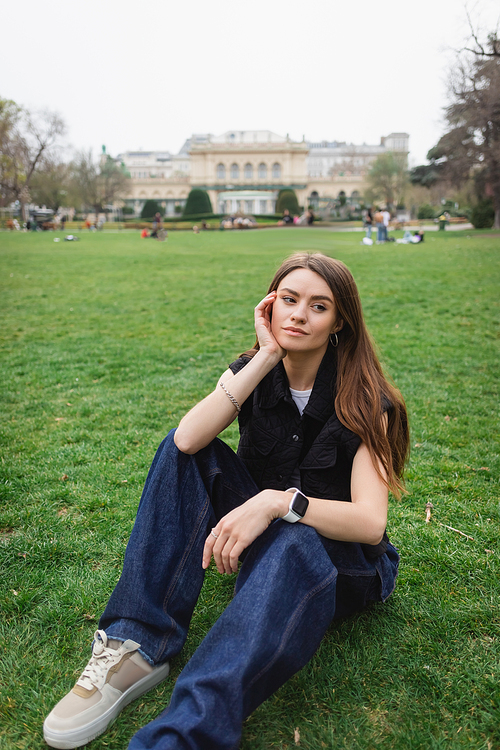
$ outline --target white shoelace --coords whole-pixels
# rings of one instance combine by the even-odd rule
[[[123,655],[123,648],[116,650],[112,649],[107,646],[107,636],[104,630],[97,630],[94,635],[94,641],[91,658],[76,684],[88,690],[92,690],[94,687],[101,690],[105,683],[110,669],[122,659]]]

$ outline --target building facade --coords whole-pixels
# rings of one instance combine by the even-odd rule
[[[342,195],[353,201],[360,199],[366,187],[366,177],[372,161],[383,152],[394,151],[409,155],[409,135],[405,133],[394,133],[382,138],[379,145],[358,145],[334,142],[298,142],[265,130],[249,131],[229,131],[219,136],[196,134],[186,141],[179,153],[134,151],[121,154],[116,158],[124,163],[131,176],[130,190],[124,201],[139,214],[145,201],[150,198],[157,200],[164,208],[167,216],[180,213],[190,191],[194,186],[208,191],[214,212],[225,214],[240,212],[247,214],[263,214],[274,213],[278,192],[284,188],[291,188],[296,192],[299,204],[303,206],[312,205],[317,207]]]

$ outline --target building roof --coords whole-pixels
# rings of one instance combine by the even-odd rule
[[[213,136],[210,138],[210,142],[219,144],[224,143],[249,143],[283,143],[290,139],[287,137],[281,136],[268,130],[247,130],[243,131],[235,130],[230,130],[218,136]]]

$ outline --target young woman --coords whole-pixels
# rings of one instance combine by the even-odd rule
[[[123,573],[102,616],[93,646],[93,656],[72,691],[59,702],[44,723],[44,737],[51,747],[77,748],[99,735],[126,704],[166,678],[169,660],[181,650],[204,577],[212,556],[220,574],[239,571],[233,600],[212,628],[178,678],[167,710],[132,737],[129,750],[188,748],[220,750],[238,747],[244,718],[311,659],[332,620],[360,611],[373,601],[385,601],[394,588],[399,558],[386,533],[389,488],[398,496],[408,447],[407,415],[402,397],[383,375],[364,323],[357,287],[346,266],[321,254],[292,255],[279,268],[264,299],[255,307],[256,346],[231,364],[210,394],[192,409],[160,445],[148,476],[125,557]],[[237,455],[216,436],[239,416],[240,440]]]

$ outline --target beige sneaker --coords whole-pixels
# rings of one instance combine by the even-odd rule
[[[99,630],[95,633],[91,659],[73,688],[54,708],[45,721],[43,728],[45,741],[49,746],[66,750],[81,747],[105,731],[108,726],[125,706],[164,680],[170,671],[168,663],[153,667],[136,651],[141,645],[131,640],[123,642],[108,639],[105,631]]]

